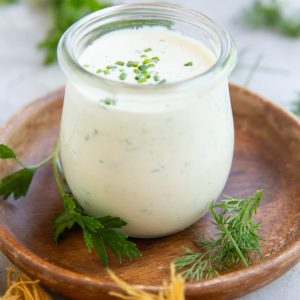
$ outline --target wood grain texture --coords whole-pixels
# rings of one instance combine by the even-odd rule
[[[264,199],[256,217],[262,224],[262,234],[266,240],[263,246],[264,259],[255,259],[254,264],[248,268],[240,267],[213,279],[186,285],[186,299],[230,299],[260,288],[281,275],[293,266],[300,258],[300,124],[293,116],[270,102],[245,89],[231,85],[231,95],[235,124],[235,151],[233,165],[224,193],[229,195],[240,196],[248,195],[259,188],[265,188]],[[37,172],[27,197],[19,201],[0,201],[0,248],[16,265],[31,277],[40,279],[43,284],[56,291],[75,299],[112,299],[107,293],[116,288],[93,253],[88,254],[79,230],[73,230],[66,235],[58,246],[53,241],[53,230],[51,222],[53,215],[61,209],[61,201],[55,187],[50,164]],[[58,134],[63,94],[63,88],[32,103],[12,118],[10,122],[0,131],[0,143],[5,143],[13,147],[26,162],[36,162],[50,153]],[[145,240],[135,239],[144,256],[131,262],[124,261],[121,265],[114,261],[111,267],[119,276],[132,284],[140,285],[142,289],[155,292],[161,289],[161,282],[169,276],[167,268],[172,259],[182,254],[181,246],[185,245],[194,248],[192,228],[202,233],[212,233],[212,228],[207,215],[191,227],[180,233],[166,238]],[[0,163],[0,178],[10,172],[15,166],[11,161],[5,161]]]

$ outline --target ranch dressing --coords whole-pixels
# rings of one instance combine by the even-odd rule
[[[85,84],[71,80],[67,82],[60,134],[61,160],[65,176],[72,192],[83,208],[93,216],[113,215],[124,219],[128,224],[124,230],[128,235],[139,237],[154,237],[168,235],[182,230],[197,220],[207,212],[210,203],[218,197],[224,186],[230,170],[232,159],[234,134],[227,80],[223,79],[204,91],[200,91],[196,83],[187,90],[177,90],[167,93],[146,93],[129,94],[116,87],[110,92],[100,89],[88,88]],[[135,29],[122,29],[101,36],[83,50],[78,60],[83,68],[101,78],[122,82],[129,85],[145,85],[168,84],[188,79],[207,71],[216,61],[214,54],[199,41],[162,27],[155,26]],[[150,77],[140,83],[135,70],[147,59],[159,57],[145,65],[154,64],[143,73]],[[129,61],[138,62],[138,66],[127,66]],[[121,73],[127,74],[120,78]]]

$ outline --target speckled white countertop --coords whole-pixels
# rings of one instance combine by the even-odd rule
[[[249,68],[260,56],[262,69],[256,73],[249,86],[252,89],[272,100],[278,104],[288,109],[300,90],[300,40],[291,39],[263,30],[252,30],[240,24],[238,20],[242,7],[246,6],[249,0],[225,0],[221,1],[215,0],[188,0],[167,1],[177,3],[199,10],[225,26],[231,33],[236,42],[238,49],[244,53],[241,60],[243,65],[249,66],[236,70],[230,80],[243,86],[249,73]],[[35,46],[43,37],[48,28],[47,15],[43,12],[30,9],[23,1],[19,4],[0,7],[0,121],[1,125],[14,113],[23,106],[43,94],[55,88],[64,84],[64,76],[56,64],[45,68],[42,63],[43,55]],[[267,286],[240,299],[246,300],[293,300],[300,299],[300,263],[283,276]],[[5,289],[5,268],[7,261],[0,253],[0,295]],[[300,3],[295,0],[286,1],[287,5],[296,5],[300,10]],[[268,68],[276,68],[273,72],[267,71]],[[56,300],[65,298],[58,296],[54,296]],[[127,2],[142,2],[140,1],[123,1]]]

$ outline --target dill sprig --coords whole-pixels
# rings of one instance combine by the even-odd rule
[[[262,256],[260,245],[261,237],[257,234],[260,229],[259,224],[252,218],[262,200],[262,190],[258,190],[253,194],[243,199],[239,199],[232,197],[227,197],[218,204],[211,204],[210,209],[211,215],[217,232],[215,237],[206,238],[203,236],[199,236],[196,243],[199,249],[198,251],[194,251],[187,247],[183,247],[185,254],[175,259],[174,262],[177,270],[182,270],[182,276],[191,281],[197,281],[210,278],[214,275],[218,275],[220,271],[231,269],[237,264],[241,263],[247,268],[251,260],[250,255],[256,253]]]
[[[285,35],[296,38],[296,37],[300,37],[300,18],[290,17],[286,16],[284,13],[283,7],[278,0],[255,0],[249,8],[245,10],[243,14],[243,18],[249,25],[257,27],[267,27]]]

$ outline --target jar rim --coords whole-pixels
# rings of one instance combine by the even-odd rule
[[[236,63],[236,49],[233,40],[227,31],[221,26],[205,15],[195,10],[184,7],[180,5],[165,3],[138,3],[134,4],[126,4],[118,5],[102,9],[88,15],[76,22],[64,33],[59,42],[57,54],[59,65],[67,76],[73,73],[76,74],[76,77],[98,87],[100,85],[130,92],[164,92],[176,88],[182,88],[188,86],[193,82],[207,85],[208,82],[215,82],[222,78],[227,77],[233,69]],[[195,23],[206,24],[218,38],[220,45],[220,52],[214,64],[205,71],[190,77],[179,80],[175,82],[168,82],[162,85],[154,85],[150,84],[142,85],[115,80],[98,76],[90,72],[80,65],[74,54],[73,44],[76,34],[84,27],[92,26],[91,25],[115,14],[126,13],[132,12],[139,9],[143,9],[144,13],[148,11],[153,13],[153,10],[161,11],[162,10],[167,13],[180,13],[180,21],[186,22],[191,20]]]

